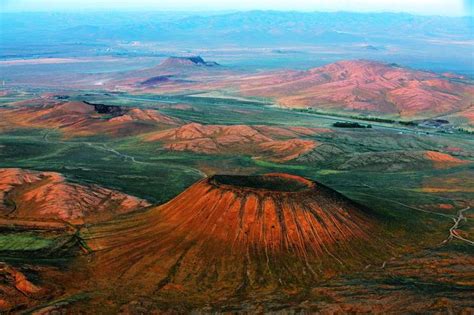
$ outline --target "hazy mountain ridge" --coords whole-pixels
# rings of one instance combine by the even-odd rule
[[[358,13],[338,12],[332,13],[314,12],[248,11],[228,13],[108,12],[56,13],[4,13],[1,18],[0,59],[94,56],[141,57],[167,57],[183,53],[198,54],[224,65],[238,54],[239,60],[234,62],[233,66],[245,66],[241,57],[245,55],[248,60],[247,69],[264,66],[275,68],[282,64],[302,68],[321,65],[321,60],[328,62],[351,58],[366,58],[402,64],[441,72],[450,71],[472,75],[472,45],[474,38],[470,30],[472,22],[468,17],[419,16],[399,13]],[[257,56],[261,60],[257,63],[253,62]]]
[[[353,13],[341,12],[331,13],[315,12],[311,13],[270,11],[250,11],[216,15],[182,14],[146,13],[142,14],[133,12],[100,13],[96,12],[75,14],[67,13],[8,13],[3,15],[2,24],[4,31],[4,44],[11,40],[39,41],[44,40],[62,40],[79,41],[92,38],[96,40],[169,40],[184,39],[195,43],[198,34],[205,39],[220,37],[221,41],[234,41],[237,34],[248,40],[253,38],[270,42],[283,39],[292,42],[302,42],[308,39],[316,40],[326,32],[345,33],[362,36],[366,39],[375,39],[380,36],[386,39],[397,36],[402,38],[418,36],[434,37],[439,36],[452,36],[458,39],[472,39],[472,35],[469,31],[470,19],[465,17],[418,16],[406,14],[382,13]],[[297,37],[288,37],[297,33]],[[271,36],[263,39],[263,35]],[[31,33],[24,33],[25,29]]]

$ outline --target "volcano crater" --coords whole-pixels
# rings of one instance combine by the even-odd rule
[[[215,175],[208,179],[211,185],[225,189],[240,190],[262,191],[278,193],[295,193],[308,191],[314,188],[315,184],[312,182],[303,178],[286,174],[268,174],[264,175],[247,176],[241,175]]]

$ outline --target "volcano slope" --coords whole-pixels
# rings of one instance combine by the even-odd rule
[[[109,219],[120,214],[138,210],[149,205],[146,201],[117,191],[101,187],[97,185],[72,183],[59,173],[37,171],[15,168],[0,168],[0,314],[10,314],[41,305],[63,294],[66,289],[70,290],[72,281],[88,275],[81,267],[76,268],[74,273],[67,273],[69,264],[78,256],[88,252],[76,235],[81,225],[87,222],[96,222]]]
[[[90,227],[82,231],[82,237],[90,249],[95,252],[91,268],[94,280],[86,286],[99,285],[99,289],[119,297],[118,304],[125,304],[142,296],[153,297],[157,308],[175,305],[206,303],[233,297],[249,297],[279,292],[297,292],[344,271],[361,270],[368,264],[381,259],[387,254],[388,241],[383,236],[376,217],[368,210],[327,187],[300,177],[286,174],[268,174],[259,176],[239,176],[217,175],[201,180],[171,201],[163,205],[144,212],[122,216],[113,221]]]
[[[13,168],[0,168],[0,221],[4,217],[9,219],[60,220],[74,224],[81,224],[85,222],[110,219],[114,215],[125,213],[149,206],[146,201],[120,192],[104,188],[97,185],[84,185],[68,182],[61,174],[53,172],[42,172]]]
[[[262,157],[274,161],[288,161],[296,158],[308,152],[317,147],[318,143],[311,140],[300,139],[300,137],[316,134],[322,130],[307,128],[300,128],[296,127],[289,129],[267,126],[227,125],[204,125],[197,123],[190,123],[179,127],[167,130],[150,133],[144,136],[144,140],[148,142],[162,142],[167,150],[174,151],[183,151],[208,154],[247,154],[257,157]]]
[[[15,103],[10,108],[0,108],[2,119],[0,123],[0,131],[5,131],[23,128],[50,129],[58,129],[67,137],[103,135],[116,136],[123,136],[132,135],[147,131],[166,129],[177,126],[180,122],[155,110],[87,103],[80,101],[67,101],[57,100],[47,95],[41,98]]]

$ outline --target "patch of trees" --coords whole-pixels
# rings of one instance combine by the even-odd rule
[[[353,115],[343,115],[335,113],[331,113],[321,112],[315,109],[311,108],[295,108],[297,109],[292,109],[299,112],[300,112],[316,114],[321,115],[327,115],[337,117],[354,119],[366,121],[370,121],[384,123],[388,123],[393,124],[398,123],[402,125],[409,126],[418,126],[418,123],[414,121],[409,121],[397,120],[385,118],[373,117]]]
[[[458,131],[465,134],[474,134],[474,131],[473,131],[466,129],[462,128],[458,128]]]
[[[339,128],[372,128],[372,126],[370,124],[366,125],[360,124],[356,122],[337,122],[332,124],[334,125],[332,126]]]
[[[410,126],[418,126],[418,123],[413,121],[398,121],[401,125]]]
[[[82,101],[86,104],[93,106],[95,111],[100,114],[110,114],[116,116],[120,116],[126,113],[126,109],[120,106],[113,105],[97,104],[91,103],[86,101]]]

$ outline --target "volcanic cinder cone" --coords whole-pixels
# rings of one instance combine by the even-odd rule
[[[117,279],[118,286],[126,284],[127,293],[132,292],[134,287],[140,288],[140,293],[151,296],[172,290],[185,291],[217,297],[273,291],[277,289],[303,288],[344,270],[363,267],[373,261],[380,249],[377,222],[366,209],[327,187],[300,177],[284,174],[270,174],[259,176],[239,176],[217,175],[200,181],[166,204],[141,213],[126,216],[106,224],[90,228],[85,236],[90,247],[97,251],[95,261],[98,278],[103,278],[105,284]]]

